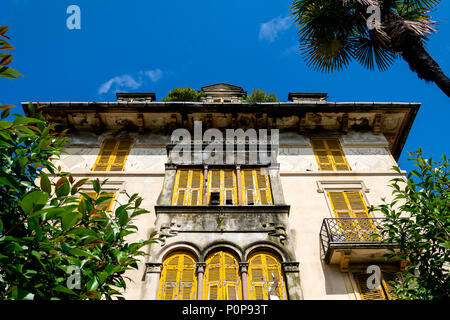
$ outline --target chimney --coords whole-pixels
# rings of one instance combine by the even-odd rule
[[[295,92],[290,92],[287,99],[293,102],[312,102],[310,101],[319,102],[326,102],[328,97],[326,93],[315,93]]]
[[[154,93],[116,93],[117,101],[120,102],[151,102],[156,100],[156,94]]]

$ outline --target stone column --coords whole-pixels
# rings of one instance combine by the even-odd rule
[[[283,262],[282,265],[283,270],[286,280],[286,289],[289,300],[303,300],[303,297],[301,285],[299,273],[299,262]]]
[[[197,300],[202,300],[203,298],[203,291],[202,293],[203,287],[203,281],[206,264],[207,263],[202,262],[198,262],[197,264],[196,262],[197,272]]]
[[[242,200],[242,193],[241,186],[242,188],[241,179],[241,167],[242,166],[238,165],[236,167],[237,186],[238,204],[239,205],[243,205]]]
[[[159,284],[162,268],[162,263],[147,263],[145,271],[143,278],[144,283],[145,281],[145,287],[143,299],[146,300],[156,300],[158,292]]]
[[[177,166],[173,164],[169,163],[165,163],[165,174],[162,191],[159,196],[157,200],[157,205],[171,205],[172,203],[173,190],[174,188],[177,170]]]
[[[207,185],[208,169],[208,165],[204,165],[203,182],[202,200],[202,205],[207,205]]]
[[[248,263],[246,262],[240,262],[239,264],[242,280],[243,295],[242,299],[244,300],[248,300]]]

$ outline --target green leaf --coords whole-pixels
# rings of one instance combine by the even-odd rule
[[[97,179],[92,182],[94,190],[95,190],[97,194],[100,193],[100,184],[98,179]]]
[[[26,124],[37,123],[45,123],[45,121],[36,118],[32,118],[20,116],[20,117],[15,118],[13,124],[14,122],[14,125]]]
[[[20,204],[20,205],[24,212],[28,215],[43,208],[47,202],[49,198],[49,197],[48,193],[39,191],[33,191],[25,196],[22,200]]]
[[[73,255],[79,257],[87,257],[94,258],[98,260],[96,256],[91,253],[80,249],[75,248],[68,250],[68,254]]]
[[[5,109],[7,110],[3,110],[1,113],[1,119],[4,119],[10,115],[10,109]]]
[[[99,284],[97,278],[95,277],[91,279],[87,284],[87,290],[90,291],[94,291],[98,288]]]
[[[61,285],[59,285],[53,288],[54,292],[55,291],[64,293],[73,295],[77,295],[77,293],[76,293],[70,289]]]
[[[5,129],[10,128],[13,124],[12,122],[8,121],[0,121],[0,129]]]
[[[51,194],[51,184],[47,174],[43,171],[41,171],[40,174],[40,182],[41,190],[48,193],[49,194]]]
[[[81,213],[77,212],[68,212],[64,214],[62,218],[62,227],[63,231],[66,231],[75,225],[82,217]]]
[[[55,192],[58,197],[66,196],[69,194],[70,190],[70,185],[67,179],[66,179],[56,188]]]
[[[99,236],[96,232],[91,229],[87,228],[77,228],[73,229],[68,232],[69,234],[73,234],[83,236],[88,236],[98,238]]]
[[[84,178],[86,179],[82,179],[78,181],[72,186],[71,195],[76,195],[74,194],[78,193],[78,191],[79,187],[85,184],[89,179],[90,178]]]

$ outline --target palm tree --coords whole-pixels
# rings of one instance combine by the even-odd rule
[[[417,73],[418,78],[433,82],[450,98],[450,79],[446,76],[433,58],[429,55],[424,46],[424,42],[428,39],[428,35],[436,31],[434,23],[428,14],[441,0],[295,0],[291,7],[292,13],[299,29],[300,48],[304,55],[307,65],[318,71],[327,72],[335,72],[347,67],[351,60],[355,59],[368,69],[373,70],[375,64],[379,71],[387,70],[395,60],[401,56],[408,64],[411,70]],[[373,14],[374,5],[381,15],[378,23],[372,23],[369,18]]]

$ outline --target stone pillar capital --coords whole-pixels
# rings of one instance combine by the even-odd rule
[[[205,272],[206,264],[205,262],[197,262],[196,265],[198,274],[199,273],[203,273]]]
[[[240,262],[239,265],[241,273],[246,273],[248,272],[248,268],[249,264],[246,262]]]
[[[299,272],[299,262],[283,262],[282,265],[284,273]]]
[[[161,263],[146,263],[146,268],[145,273],[161,273],[163,264]]]

